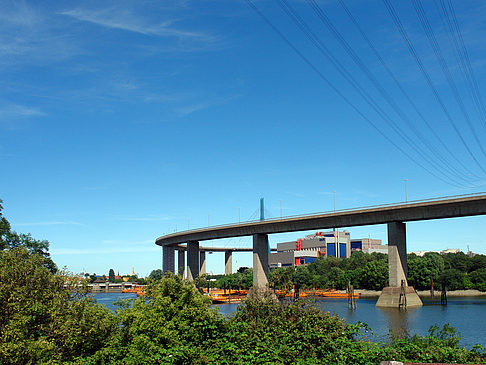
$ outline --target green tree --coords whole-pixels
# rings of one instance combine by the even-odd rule
[[[465,273],[462,272],[457,269],[447,269],[442,272],[440,280],[445,283],[447,290],[460,290],[468,288],[468,283],[470,282]]]
[[[362,272],[362,276],[360,282],[360,288],[368,289],[373,290],[381,290],[385,285],[385,283],[388,278],[388,264],[384,261],[380,260],[378,261],[371,261],[366,264]]]
[[[462,252],[458,253],[450,253],[443,255],[444,263],[444,267],[447,269],[455,269],[466,274],[472,266],[472,262],[470,258]]]
[[[163,275],[162,270],[160,269],[155,269],[154,271],[153,269],[149,275],[149,278],[152,280],[157,281],[161,279]]]
[[[479,290],[486,291],[486,268],[482,268],[474,271],[469,274],[470,281],[471,281],[474,288]]]
[[[115,273],[113,269],[110,269],[109,272],[109,282],[114,283],[115,281]]]
[[[307,266],[303,265],[295,268],[294,272],[292,276],[292,281],[297,287],[298,288],[311,288],[312,286],[312,277],[310,272]]]
[[[90,297],[86,296],[86,286],[84,282],[63,272],[53,275],[45,266],[46,258],[36,254],[29,253],[24,246],[0,252],[0,307],[2,311],[0,318],[0,364],[28,364],[57,363],[73,360],[77,357],[91,355],[97,352],[117,329],[115,318],[106,307],[97,304]]]
[[[471,264],[470,269],[470,271],[474,271],[480,269],[486,269],[486,255],[483,255],[479,254],[474,256],[470,259]]]
[[[421,290],[430,289],[431,279],[437,284],[433,286],[439,287],[438,279],[444,267],[443,259],[439,253],[427,253],[422,257],[413,254],[407,255],[408,276],[407,274],[408,283],[416,289]]]
[[[192,283],[183,280],[179,277],[169,273],[159,281],[149,285],[146,295],[131,302],[125,301],[117,312],[120,327],[120,331],[106,347],[91,358],[92,363],[127,364],[176,364],[209,363],[203,360],[209,347],[213,346],[218,337],[224,337],[227,326],[224,317],[218,314],[216,310],[210,308],[211,302],[209,298],[197,292]]]

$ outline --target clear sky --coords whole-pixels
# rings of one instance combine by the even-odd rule
[[[226,223],[255,218],[260,198],[264,196],[268,216],[290,215],[327,211],[337,209],[404,201],[420,199],[486,191],[486,115],[485,111],[486,5],[483,0],[457,1],[336,0],[252,1],[268,22],[245,1],[16,1],[0,0],[0,197],[4,202],[4,213],[14,229],[49,241],[54,261],[74,272],[107,273],[110,268],[123,273],[134,271],[143,276],[160,267],[161,251],[153,242],[166,232]],[[408,251],[458,248],[486,254],[486,216],[413,223],[407,225]],[[349,228],[352,238],[371,237],[386,240],[386,226]],[[224,272],[223,253],[208,257],[208,272]],[[209,243],[224,246],[251,246],[250,237]],[[270,236],[270,245],[304,236],[307,232]],[[251,254],[234,255],[234,266],[251,266]]]

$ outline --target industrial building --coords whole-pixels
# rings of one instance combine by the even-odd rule
[[[351,239],[351,251],[362,251],[366,253],[381,253],[388,254],[388,245],[382,245],[382,241],[378,239],[365,238],[363,239]]]
[[[297,266],[313,262],[319,257],[325,257],[332,256],[340,258],[347,258],[351,256],[351,252],[355,250],[361,250],[365,252],[383,252],[387,253],[387,246],[381,245],[381,240],[368,238],[351,240],[349,231],[332,230],[334,231],[321,232],[319,231],[314,234],[305,236],[304,238],[289,242],[277,243],[277,252],[269,254],[269,267],[280,267]]]

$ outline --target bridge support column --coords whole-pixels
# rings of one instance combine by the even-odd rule
[[[266,234],[254,234],[253,237],[253,288],[265,288],[268,284],[268,273],[269,269],[268,260],[268,250],[269,252],[268,235]]]
[[[184,278],[185,266],[185,251],[183,250],[179,250],[178,253],[178,275]]]
[[[407,261],[406,238],[406,225],[402,222],[390,222],[387,224],[388,232],[388,256],[389,278],[389,287],[384,288],[375,306],[384,307],[413,307],[422,306],[422,302],[413,288],[408,286],[407,279]]]
[[[203,275],[206,274],[206,252],[204,251],[200,251],[200,262],[199,275]]]
[[[232,274],[232,251],[228,250],[229,251],[225,251],[225,275],[229,275]]]
[[[175,273],[174,257],[175,253],[175,248],[171,246],[163,246],[163,265],[162,270],[164,274],[169,271],[173,273]]]
[[[187,243],[187,280],[195,280],[198,275],[199,271],[199,241],[191,241]]]

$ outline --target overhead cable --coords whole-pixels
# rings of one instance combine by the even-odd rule
[[[335,86],[324,75],[303,53],[299,51],[296,47],[256,6],[251,0],[245,0],[247,3],[264,21],[308,66],[340,97],[359,115],[379,133],[384,138],[414,163],[426,171],[433,176],[447,184],[460,188],[464,187],[445,179],[435,173],[418,161],[405,150],[398,145],[370,119],[362,113],[360,109]]]

